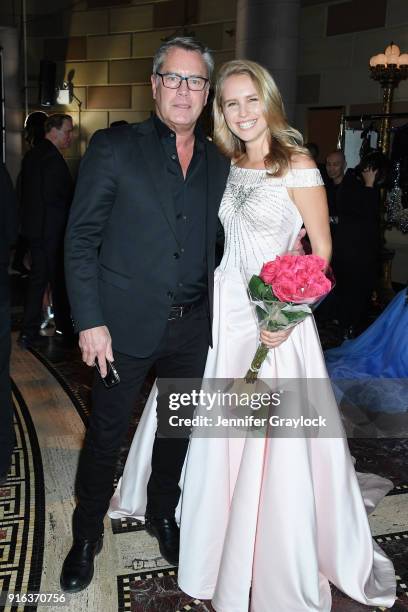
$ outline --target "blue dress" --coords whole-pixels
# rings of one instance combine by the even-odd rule
[[[359,388],[359,399],[369,409],[378,412],[402,412],[408,410],[408,301],[407,289],[404,289],[394,298],[381,315],[364,333],[354,340],[344,342],[340,347],[325,351],[326,363],[329,374],[337,390],[336,394],[339,400],[339,390],[343,391],[340,396],[353,386],[355,398]],[[360,380],[361,384],[356,386],[356,380]]]

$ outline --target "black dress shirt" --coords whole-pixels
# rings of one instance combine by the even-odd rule
[[[176,134],[156,116],[155,124],[163,151],[168,182],[173,199],[180,248],[173,256],[178,260],[179,266],[178,282],[174,292],[174,304],[187,304],[200,300],[207,292],[206,230],[207,192],[207,165],[205,147],[205,137],[200,128],[196,126],[194,150],[185,178],[178,158],[176,143]]]

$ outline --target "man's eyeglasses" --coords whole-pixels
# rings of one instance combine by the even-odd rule
[[[177,89],[182,85],[182,81],[186,81],[188,89],[192,91],[202,91],[205,87],[209,79],[202,77],[196,76],[192,76],[184,77],[180,75],[172,73],[167,73],[163,74],[156,71],[156,75],[160,76],[162,80],[164,87],[172,89]]]

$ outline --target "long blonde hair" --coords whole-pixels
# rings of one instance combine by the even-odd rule
[[[224,81],[232,75],[249,75],[257,90],[264,109],[265,117],[270,133],[270,149],[264,160],[266,168],[271,175],[284,175],[289,168],[291,159],[294,153],[306,154],[310,157],[309,151],[303,147],[303,138],[299,131],[288,124],[281,95],[274,80],[267,70],[257,63],[249,60],[233,60],[223,65],[218,74],[213,105],[214,123],[214,141],[225,155],[236,160],[246,152],[245,143],[232,133],[227,124],[223,113],[222,92]]]

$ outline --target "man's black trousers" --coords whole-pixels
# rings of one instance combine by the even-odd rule
[[[76,485],[78,504],[73,516],[73,533],[76,538],[97,539],[103,531],[103,522],[113,491],[113,482],[118,455],[127,433],[132,412],[142,384],[150,368],[155,365],[157,378],[185,378],[200,379],[203,375],[208,350],[209,336],[208,310],[204,302],[183,317],[168,321],[165,333],[154,354],[146,358],[138,358],[114,352],[115,365],[121,380],[118,385],[110,389],[106,389],[96,374],[93,387],[92,410],[89,427],[79,462]],[[147,514],[159,518],[173,518],[180,494],[178,484],[188,445],[188,438],[167,438],[155,436],[152,458],[152,471],[147,490]]]
[[[70,309],[66,289],[63,256],[63,234],[48,238],[33,240],[29,240],[31,257],[31,269],[29,277],[25,305],[22,332],[32,337],[38,334],[43,318],[43,298],[46,288],[50,283],[52,294],[55,326],[59,330],[66,333],[72,333],[73,329],[70,317]]]

